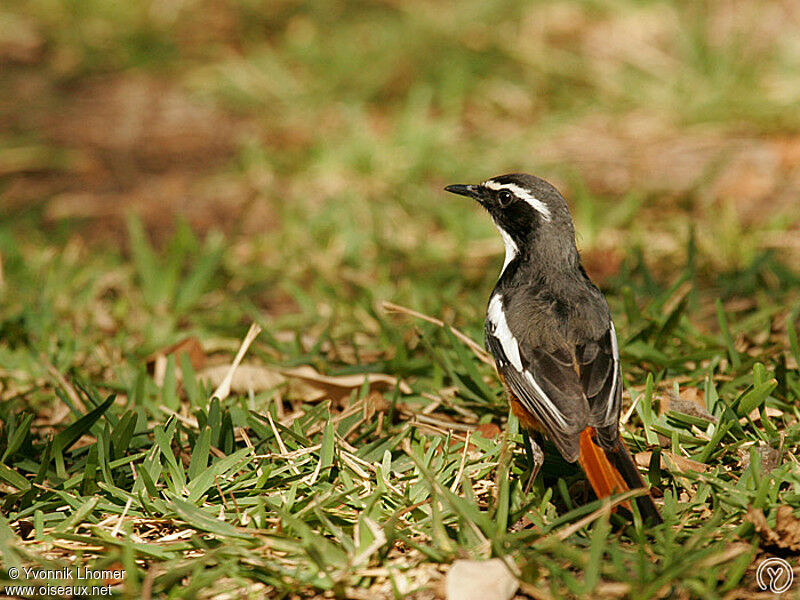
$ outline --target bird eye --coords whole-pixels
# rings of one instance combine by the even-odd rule
[[[498,201],[501,207],[505,207],[509,205],[514,199],[514,195],[510,192],[506,190],[503,190],[498,193]]]

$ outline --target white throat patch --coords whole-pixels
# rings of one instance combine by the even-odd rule
[[[494,223],[500,234],[505,246],[505,259],[500,274],[501,277],[509,263],[519,255],[519,249],[516,243],[506,231],[496,223]]]
[[[535,210],[539,213],[545,221],[551,221],[551,214],[549,209],[546,204],[532,195],[526,190],[520,186],[513,183],[500,183],[493,180],[488,180],[480,184],[485,188],[497,191],[502,190],[506,190],[512,193],[518,198],[525,201]]]

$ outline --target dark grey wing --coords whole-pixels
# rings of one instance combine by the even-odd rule
[[[576,353],[576,357],[579,364],[581,384],[590,408],[590,424],[597,429],[600,445],[605,448],[611,448],[617,440],[622,390],[620,365],[617,338],[613,323],[609,323],[609,327],[600,339],[578,346]]]
[[[548,352],[538,349],[527,348],[519,343],[507,330],[497,331],[491,322],[486,322],[485,339],[487,347],[494,357],[499,371],[504,381],[516,398],[539,422],[565,459],[572,463],[577,460],[579,452],[579,434],[589,423],[589,408],[575,368],[573,355],[566,349]]]

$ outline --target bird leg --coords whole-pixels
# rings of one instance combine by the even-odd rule
[[[523,429],[523,435],[526,445],[526,450],[531,466],[531,472],[524,489],[524,493],[527,497],[531,489],[535,479],[544,462],[544,455],[542,449],[533,437],[533,432],[529,432],[527,429]]]

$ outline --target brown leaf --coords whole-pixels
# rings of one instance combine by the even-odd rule
[[[800,553],[800,519],[794,516],[792,507],[784,504],[777,509],[776,524],[774,529],[770,528],[762,510],[752,507],[748,508],[747,520],[752,523],[766,545],[788,549]]]
[[[689,471],[700,472],[704,472],[709,469],[708,465],[687,458],[668,451],[661,450],[660,468],[670,470],[677,470],[681,472]],[[649,466],[652,454],[649,450],[644,452],[640,452],[635,455],[635,462],[640,466],[645,467]]]
[[[685,387],[680,390],[680,395],[681,399],[694,403],[704,409],[706,408],[705,398],[705,394],[704,390],[693,387]]]
[[[191,336],[180,341],[170,346],[158,350],[149,355],[145,360],[149,372],[152,373],[156,370],[156,365],[162,357],[165,358],[171,355],[175,355],[176,359],[180,359],[180,354],[185,353],[188,355],[193,368],[196,370],[200,369],[204,366],[206,359],[205,353],[199,339],[195,336]]]
[[[393,387],[397,387],[405,394],[410,394],[411,390],[407,384],[390,375],[378,373],[368,373],[339,376],[330,376],[322,375],[311,366],[306,365],[290,369],[283,369],[279,372],[290,380],[290,388],[294,394],[301,396],[304,400],[309,401],[319,400],[323,398],[331,398],[337,400],[349,396],[353,389],[358,389],[368,380],[371,389],[382,390]]]
[[[390,402],[387,400],[383,394],[377,391],[372,391],[367,398],[366,403],[366,408],[365,417],[367,421],[371,421],[376,412],[385,412],[389,410],[391,406]]]
[[[800,551],[800,520],[795,516],[791,507],[787,505],[779,506],[777,513],[776,531],[781,538],[780,545],[795,551]]]
[[[764,407],[765,412],[768,418],[773,418],[780,417],[784,414],[782,410],[772,407]],[[755,408],[747,417],[755,422],[759,422],[761,418],[760,408]],[[744,421],[745,425],[747,422],[745,419]]]
[[[764,474],[769,473],[777,467],[780,461],[780,455],[778,450],[762,442],[756,447],[756,451],[760,458],[761,465],[761,469]],[[745,446],[736,450],[743,469],[749,468],[751,461],[751,446]]]
[[[703,419],[714,423],[719,422],[717,418],[708,412],[705,405],[704,392],[695,388],[683,388],[680,393],[680,398],[671,393],[666,394],[660,397],[660,414],[664,414],[668,411],[672,411]]]
[[[485,438],[492,439],[498,436],[502,432],[499,426],[493,423],[482,423],[477,425],[476,432],[481,434]]]
[[[240,364],[234,373],[231,382],[231,390],[237,393],[258,392],[272,389],[284,383],[286,379],[277,369],[262,365]],[[209,383],[214,389],[222,383],[230,368],[227,364],[208,367],[198,373],[198,378]]]

